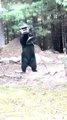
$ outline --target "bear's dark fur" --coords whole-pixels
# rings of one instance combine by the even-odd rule
[[[35,55],[34,48],[34,46],[32,42],[31,43],[32,39],[27,45],[27,41],[29,37],[28,35],[30,35],[28,33],[26,34],[21,35],[20,40],[20,41],[22,48],[21,61],[21,68],[23,72],[26,72],[26,69],[29,65],[34,73],[35,72],[37,71],[36,68],[37,68]]]

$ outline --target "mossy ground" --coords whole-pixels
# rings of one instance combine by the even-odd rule
[[[41,86],[36,87],[34,88],[33,86],[29,86],[29,84],[18,85],[12,84],[13,85],[8,85],[0,86],[0,120],[67,120],[67,85],[56,86],[58,87],[55,89],[45,89],[41,88]]]

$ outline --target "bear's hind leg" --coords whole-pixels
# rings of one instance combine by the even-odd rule
[[[26,72],[26,69],[28,65],[28,61],[27,58],[23,57],[25,58],[22,58],[22,61],[21,68],[23,72]]]
[[[33,72],[37,72],[36,60],[35,57],[32,57],[30,61],[30,66]]]

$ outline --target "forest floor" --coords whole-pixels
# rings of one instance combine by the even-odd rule
[[[15,40],[4,46],[0,48],[0,120],[67,120],[67,87],[66,64],[67,56],[63,54],[60,54],[56,52],[55,53],[51,51],[47,50],[48,51],[41,51],[39,47],[37,46],[35,46],[35,50],[37,63],[37,72],[32,72],[30,68],[28,67],[26,72],[25,74],[21,72],[21,61],[20,63],[21,47],[19,41],[20,40],[15,39]]]

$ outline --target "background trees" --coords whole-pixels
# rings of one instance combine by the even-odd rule
[[[3,24],[2,18],[0,17],[0,45],[4,45],[5,43],[4,33]],[[0,16],[1,16],[1,12],[2,8],[1,4],[1,0],[0,1]]]
[[[4,31],[6,40],[5,40],[7,44],[10,40],[14,39],[14,38],[19,36],[19,32],[20,26],[21,26],[25,23],[31,24],[35,27],[34,28],[37,38],[37,43],[41,48],[42,50],[46,49],[51,48],[53,47],[54,49],[59,51],[59,50],[62,45],[61,51],[61,53],[63,48],[62,44],[63,40],[62,38],[64,38],[62,34],[63,34],[62,25],[64,16],[66,15],[67,5],[67,4],[66,0],[36,0],[35,1],[31,0],[25,1],[27,0],[18,0],[20,1],[16,0],[17,1],[13,0],[9,1],[10,0],[3,0],[2,2],[3,6],[2,13],[2,17],[4,25]],[[59,33],[57,29],[59,29],[60,32]],[[59,26],[59,28],[55,27],[58,26]]]

